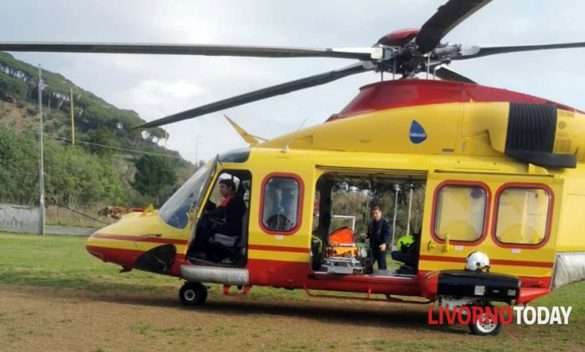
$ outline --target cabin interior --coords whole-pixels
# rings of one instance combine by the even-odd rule
[[[371,275],[376,276],[415,275],[418,269],[418,256],[422,223],[426,180],[424,174],[398,172],[394,173],[373,173],[342,171],[329,171],[323,173],[317,181],[313,217],[312,258],[313,273],[337,275]],[[386,252],[387,269],[381,269],[378,263],[372,264],[372,251],[367,234],[373,206],[380,206],[383,218],[389,223],[389,240]],[[399,245],[399,238],[408,234],[415,241],[407,247]]]

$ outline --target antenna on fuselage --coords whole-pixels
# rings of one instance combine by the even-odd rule
[[[282,153],[287,153],[289,149],[289,145],[293,138],[294,138],[294,134],[300,130],[305,124],[309,119],[309,117],[308,117],[304,119],[297,129],[293,132],[290,134],[292,135],[285,145],[282,150]]]

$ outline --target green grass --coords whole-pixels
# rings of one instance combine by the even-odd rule
[[[6,284],[62,288],[85,289],[94,291],[113,290],[158,290],[176,286],[178,279],[136,271],[131,273],[120,274],[118,266],[104,263],[85,252],[85,238],[58,236],[48,236],[0,234],[0,283]]]
[[[85,251],[85,238],[64,236],[44,236],[0,233],[0,283],[4,284],[79,289],[88,289],[94,291],[112,290],[131,291],[139,290],[154,291],[177,287],[181,283],[176,278],[148,273],[135,270],[129,273],[119,273],[120,266],[109,264],[105,264]],[[550,305],[573,304],[573,316],[585,316],[585,281],[557,290],[553,294],[536,301],[540,305]],[[298,291],[292,291],[283,289],[261,288],[253,288],[253,299],[303,299],[304,294]],[[395,265],[390,260],[388,265]]]
[[[117,266],[103,263],[85,252],[85,242],[84,238],[70,237],[0,234],[0,284],[80,290],[96,292],[149,292],[174,295],[181,282],[175,278],[135,271],[121,275]],[[451,352],[466,351],[484,352],[505,350],[520,351],[542,350],[567,351],[585,351],[585,282],[564,287],[545,297],[538,300],[533,304],[550,306],[557,305],[572,306],[573,310],[569,326],[504,326],[504,332],[498,337],[479,337],[467,335],[465,328],[440,327],[434,331],[413,329],[413,336],[404,335],[387,338],[374,336],[359,336],[357,329],[353,328],[354,339],[344,338],[343,350],[366,351],[407,351],[442,350],[447,347]],[[199,326],[161,326],[155,322],[135,322],[130,328],[132,334],[157,341],[161,339],[173,339],[202,334],[229,340],[236,330],[248,328],[239,325],[239,320],[234,328],[226,327],[223,323]],[[255,287],[249,299],[255,300],[283,302],[306,299],[302,290],[292,291]],[[339,350],[334,338],[324,338],[328,343],[309,340],[290,340],[278,348],[287,351]],[[0,311],[0,323],[11,324]],[[258,339],[266,334],[263,330],[258,330]],[[218,295],[219,291],[215,287],[212,294]],[[385,329],[393,329],[388,326],[379,326]],[[421,313],[421,319],[425,319],[426,314]]]
[[[94,292],[163,292],[176,291],[182,282],[176,278],[134,270],[128,273],[120,273],[120,267],[113,264],[107,264],[92,256],[85,249],[85,238],[69,236],[44,236],[0,233],[0,284],[90,290]],[[253,300],[273,299],[304,300],[305,296],[303,292],[280,289],[264,288],[254,288],[249,298]],[[211,292],[218,292],[220,288],[216,285],[212,287]]]

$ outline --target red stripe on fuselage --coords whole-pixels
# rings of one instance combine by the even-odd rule
[[[119,240],[137,242],[163,243],[164,244],[176,244],[183,245],[187,244],[187,240],[170,239],[168,238],[156,237],[156,234],[150,235],[127,235],[105,234],[97,233],[91,236],[94,238],[97,238]]]
[[[116,248],[91,245],[87,245],[86,248],[89,253],[99,258],[105,262],[108,262],[118,264],[126,268],[133,268],[138,258],[146,252],[139,250]],[[175,257],[174,263],[168,275],[176,276],[180,276],[180,266],[187,263],[184,254],[177,253]]]
[[[538,267],[549,268],[553,267],[554,263],[550,262],[521,261],[519,260],[493,259],[489,259],[491,264],[499,265],[522,266]],[[443,262],[448,262],[465,263],[467,258],[461,257],[435,256],[426,255],[420,255],[420,260],[434,261]]]
[[[380,293],[411,296],[423,296],[422,288],[426,286],[424,282],[427,278],[426,272],[420,271],[416,277],[402,277],[363,275],[349,275],[345,276],[333,275],[313,274],[307,262],[287,262],[283,261],[250,259],[247,266],[250,274],[250,283],[254,285],[334,291],[341,291],[361,293]],[[144,252],[139,250],[113,248],[87,245],[87,251],[105,261],[118,264],[126,268],[132,268],[137,260]],[[522,288],[540,288],[549,290],[551,277],[520,277],[522,284]],[[175,261],[168,275],[181,277],[181,265],[188,264],[183,254],[177,254]],[[535,293],[529,291],[523,299],[530,300],[549,292],[541,290]],[[431,289],[436,290],[436,286]]]
[[[104,247],[91,245],[87,245],[86,248],[89,253],[99,258],[105,262],[109,262],[117,264],[127,268],[132,268],[137,260],[144,252],[139,250],[135,250],[127,249]]]
[[[313,274],[309,262],[291,262],[272,260],[248,259],[248,267],[250,278],[250,284],[255,285],[291,288],[302,288],[316,290],[339,291],[362,293],[382,293],[417,296],[420,290],[417,278],[367,275],[335,275]]]
[[[285,252],[302,253],[309,253],[309,248],[297,247],[275,246],[269,245],[250,245],[249,244],[248,249],[252,250],[271,251]]]

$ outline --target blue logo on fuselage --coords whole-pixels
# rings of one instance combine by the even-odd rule
[[[410,136],[410,141],[415,144],[419,144],[425,141],[427,137],[426,133],[423,127],[415,120],[413,120],[410,127],[409,138]]]

